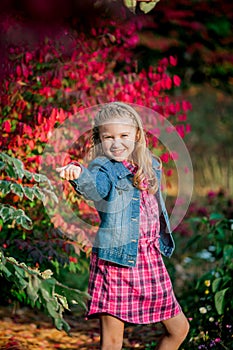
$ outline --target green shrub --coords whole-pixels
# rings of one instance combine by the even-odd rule
[[[183,349],[209,349],[213,347],[215,349],[230,349],[232,344],[232,337],[233,317],[232,313],[233,303],[233,285],[232,281],[233,267],[233,237],[232,233],[233,227],[233,220],[229,219],[218,213],[213,213],[207,217],[199,217],[190,219],[194,234],[189,240],[186,248],[189,254],[186,258],[186,268],[190,271],[198,271],[198,274],[188,274],[192,277],[187,282],[186,287],[181,296],[181,302],[190,321],[191,329],[189,338],[184,345]]]
[[[34,210],[38,214],[37,209],[41,210],[41,202],[44,203],[48,200],[53,201],[57,201],[53,188],[49,180],[46,176],[25,170],[22,162],[1,152],[0,157],[1,160],[0,165],[2,172],[0,183],[1,202],[0,207],[1,233],[0,243],[2,248],[0,248],[0,275],[3,283],[1,283],[1,300],[17,300],[21,303],[41,309],[51,317],[56,327],[61,330],[69,331],[69,326],[63,317],[64,310],[69,310],[69,304],[78,304],[85,309],[86,291],[81,291],[76,288],[71,288],[68,283],[62,283],[51,275],[59,276],[59,268],[64,268],[71,272],[76,270],[76,256],[69,260],[70,256],[75,255],[73,251],[73,246],[69,244],[65,244],[64,238],[58,237],[49,220],[43,217],[43,212],[38,216],[42,219],[39,226],[34,227],[34,221],[31,214]],[[48,243],[43,238],[43,227],[51,230],[51,235],[47,235]],[[54,245],[48,242],[52,238],[54,239]],[[59,248],[59,241],[63,244]],[[39,183],[43,183],[43,186],[39,186]],[[64,246],[63,255],[61,253]],[[31,206],[27,204],[31,202]]]

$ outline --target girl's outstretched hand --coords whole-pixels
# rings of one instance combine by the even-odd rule
[[[64,167],[60,167],[56,168],[56,171],[61,174],[59,174],[61,178],[68,180],[73,180],[78,179],[81,173],[81,167],[78,166],[73,164],[69,164],[65,166]]]

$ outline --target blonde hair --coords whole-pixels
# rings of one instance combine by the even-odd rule
[[[103,156],[104,154],[101,143],[99,132],[99,127],[104,123],[113,119],[123,119],[127,118],[131,120],[133,124],[137,129],[136,140],[134,151],[132,153],[132,159],[133,163],[137,165],[138,168],[134,176],[133,181],[134,186],[141,190],[148,189],[150,193],[155,193],[158,188],[158,182],[153,170],[152,165],[152,156],[149,150],[146,145],[146,140],[143,128],[142,121],[139,115],[134,108],[127,104],[122,102],[112,102],[101,106],[101,108],[97,113],[94,120],[94,124],[92,132],[92,152],[91,159],[95,158],[99,156]],[[143,187],[143,180],[147,179],[148,185],[145,189],[145,184]],[[161,168],[161,162],[159,158],[158,159]]]

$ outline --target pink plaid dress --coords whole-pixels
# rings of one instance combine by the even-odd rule
[[[161,255],[158,249],[159,227],[159,214],[157,201],[154,195],[149,194],[147,190],[141,191],[140,198],[140,236],[138,248],[137,262],[135,267],[126,267],[100,259],[99,260],[96,254],[92,254],[90,265],[90,274],[88,291],[91,296],[89,304],[87,317],[96,316],[101,313],[107,313],[129,323],[144,324],[153,323],[168,319],[177,315],[181,312],[181,308],[175,297],[170,279]],[[123,162],[133,173],[135,171],[129,163]]]

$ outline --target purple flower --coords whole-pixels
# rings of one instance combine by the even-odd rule
[[[207,194],[207,197],[210,199],[215,198],[217,194],[217,193],[213,191],[209,191]]]
[[[221,342],[221,339],[220,338],[216,338],[215,341],[215,343],[217,343]]]

